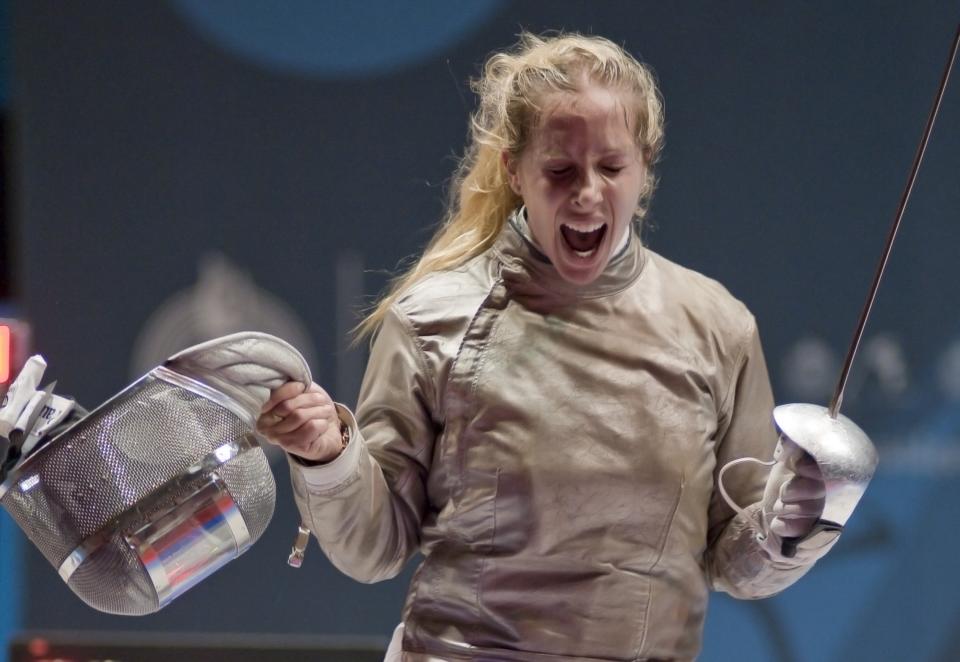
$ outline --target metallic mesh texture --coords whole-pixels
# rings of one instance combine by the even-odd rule
[[[264,453],[255,443],[249,448],[252,432],[247,424],[226,408],[179,386],[148,376],[117,396],[111,402],[56,439],[19,469],[14,484],[0,502],[55,569],[80,545],[91,536],[101,536],[108,541],[84,560],[67,583],[85,602],[102,611],[124,614],[144,614],[158,609],[156,593],[142,564],[123,539],[123,534],[136,530],[209,472],[184,480],[185,470],[227,442],[238,442],[246,450],[213,471],[220,475],[242,515],[249,532],[251,545],[260,537],[272,517],[275,501],[275,484]]]
[[[260,538],[272,518],[276,500],[276,485],[264,451],[258,446],[244,453],[221,467],[217,472],[222,478],[242,515],[250,536],[251,544]]]
[[[108,543],[98,548],[80,565],[67,582],[71,589],[90,606],[106,613],[122,615],[145,615],[156,611],[159,606],[158,595],[138,556],[126,543],[121,533],[115,533]]]

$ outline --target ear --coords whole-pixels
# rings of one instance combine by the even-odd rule
[[[641,151],[642,163],[645,169],[649,171],[649,169],[653,155],[653,151],[651,147],[645,145]]]
[[[519,174],[518,173],[518,164],[516,159],[505,150],[501,152],[501,160],[507,175],[509,185],[516,195],[522,197]]]

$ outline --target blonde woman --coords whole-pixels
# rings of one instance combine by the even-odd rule
[[[290,383],[274,392],[259,423],[263,434],[287,450],[299,509],[334,565],[364,583],[394,577],[418,549],[425,558],[415,574],[388,658],[407,660],[620,660],[693,658],[699,651],[709,588],[752,599],[776,593],[795,581],[831,546],[836,533],[808,540],[794,559],[779,556],[778,536],[802,536],[813,526],[823,494],[820,481],[799,475],[784,484],[770,527],[758,523],[766,470],[742,467],[732,472],[728,490],[738,504],[755,504],[738,516],[720,498],[715,475],[727,461],[744,456],[769,457],[777,440],[771,421],[773,399],[753,316],[717,282],[670,262],[643,246],[636,231],[655,183],[652,169],[664,140],[661,99],[648,69],[606,39],[571,34],[538,38],[527,33],[514,49],[491,56],[475,86],[480,106],[471,119],[472,139],[453,186],[446,220],[416,265],[396,283],[361,327],[375,338],[355,417],[317,386]]]

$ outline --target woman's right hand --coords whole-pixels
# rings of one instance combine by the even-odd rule
[[[333,401],[321,387],[314,383],[306,387],[301,382],[289,382],[272,391],[270,398],[263,407],[257,425],[257,431],[270,442],[281,447],[287,452],[311,462],[329,462],[339,455],[343,447],[340,423]]]

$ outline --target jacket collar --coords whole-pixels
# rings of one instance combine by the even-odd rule
[[[645,250],[637,233],[632,230],[626,246],[612,258],[603,272],[591,283],[580,286],[572,284],[563,279],[549,260],[536,246],[530,236],[525,216],[525,209],[521,208],[512,214],[494,245],[494,250],[501,265],[501,275],[508,290],[523,297],[558,304],[607,296],[624,290],[640,276],[645,263]]]

